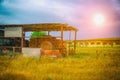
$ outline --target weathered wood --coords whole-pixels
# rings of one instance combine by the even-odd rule
[[[74,35],[74,53],[76,53],[76,38],[77,32],[75,30]]]
[[[62,26],[64,31],[68,31],[72,30],[73,31],[77,31],[77,29],[73,27],[66,24],[54,23],[47,23],[45,24],[17,24],[19,25],[16,24],[12,25],[14,24],[4,25],[0,25],[0,27],[12,27],[16,26],[17,27],[21,27],[22,26],[23,27],[23,31],[61,31],[61,28]]]
[[[64,44],[64,40],[63,42],[64,38],[63,40],[64,35],[63,32],[66,31],[79,31],[77,29],[73,27],[66,24],[54,23],[47,23],[45,24],[14,24],[4,25],[0,25],[0,27],[4,28],[5,27],[13,27],[14,29],[14,25],[16,27],[22,27],[22,37],[18,37],[18,38],[22,39],[20,41],[21,46],[20,44],[21,51],[22,53],[22,48],[24,47],[25,41],[24,43],[25,38],[30,38],[25,36],[26,35],[23,35],[24,32],[35,31],[48,31],[48,34],[49,35],[51,34],[49,32],[52,31],[60,31],[61,33],[60,37],[53,37],[49,36],[39,37],[35,39],[30,39],[30,43],[29,46],[32,47],[40,47],[41,42],[47,40],[45,41],[50,41],[54,46],[54,48],[60,50],[60,52],[66,54],[66,46]],[[7,37],[8,39],[11,38],[15,38],[16,40],[17,37]],[[55,38],[60,38],[60,40],[59,40]],[[4,38],[4,36],[0,37],[3,38]]]

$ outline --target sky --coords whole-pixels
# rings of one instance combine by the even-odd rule
[[[105,38],[120,37],[120,0],[0,0],[0,24],[22,24],[47,23],[64,23],[73,26],[79,30],[77,34],[77,39],[82,39],[101,38]],[[105,20],[104,25],[95,25],[95,22],[94,24],[93,19],[96,14],[101,14],[104,16]]]

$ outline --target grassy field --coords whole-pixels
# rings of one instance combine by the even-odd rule
[[[21,56],[23,55],[18,55],[14,57],[12,57],[8,55],[0,56],[0,80],[120,80],[120,52],[119,48],[81,48],[77,48],[77,53],[73,55],[71,55],[67,57],[62,58],[58,58],[42,57],[38,58],[26,57]]]

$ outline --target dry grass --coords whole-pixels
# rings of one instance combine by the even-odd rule
[[[58,59],[54,58],[42,57],[40,58],[24,57],[20,55],[17,56],[11,59],[9,56],[0,56],[0,80],[120,80],[120,56],[119,52],[114,52],[113,50],[112,54],[106,53],[106,55],[101,55],[98,57],[94,54],[95,55],[88,53],[78,53],[75,55],[69,56],[64,58],[60,58]]]

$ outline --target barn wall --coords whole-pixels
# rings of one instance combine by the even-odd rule
[[[22,37],[22,27],[5,27],[5,37]]]

